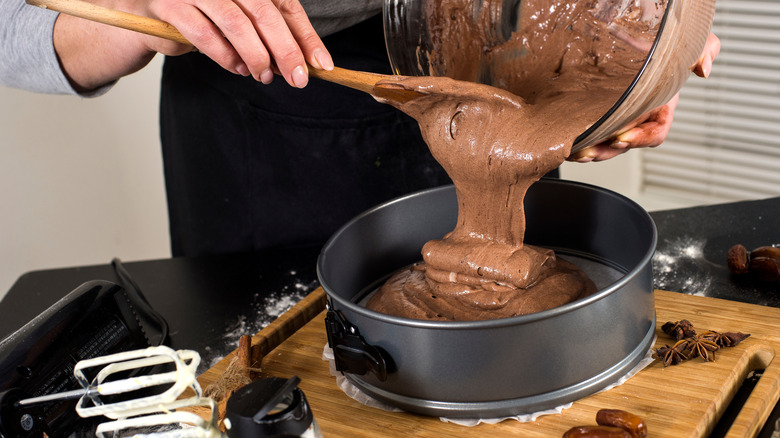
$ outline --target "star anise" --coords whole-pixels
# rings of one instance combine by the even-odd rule
[[[684,339],[682,340],[678,340],[671,348],[668,344],[655,350],[658,358],[662,359],[664,366],[676,365],[689,358],[685,351],[686,351],[689,341]]]
[[[672,337],[678,341],[685,338],[690,338],[696,335],[693,325],[690,321],[686,320],[681,320],[676,322],[668,322],[663,324],[661,328],[663,332]]]
[[[697,335],[691,322],[687,320],[681,320],[676,322],[668,322],[662,325],[661,330],[671,337],[675,338],[677,342],[672,347],[668,345],[655,350],[656,357],[664,362],[664,366],[675,365],[685,360],[700,357],[706,361],[711,361],[715,359],[714,352],[721,348],[732,347],[737,345],[751,335],[739,332],[727,332],[721,333],[709,330]]]
[[[729,332],[721,333],[713,331],[708,331],[702,335],[715,342],[719,347],[732,347],[737,345],[745,339],[751,335],[738,332]]]
[[[689,340],[688,348],[691,352],[689,354],[690,358],[700,357],[706,361],[710,361],[714,360],[714,352],[720,348],[717,343],[707,336],[707,333],[703,333],[695,336]]]

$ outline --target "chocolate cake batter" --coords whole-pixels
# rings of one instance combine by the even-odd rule
[[[385,101],[415,118],[433,155],[453,180],[460,206],[456,228],[441,240],[428,241],[422,249],[423,261],[394,274],[367,303],[369,310],[416,319],[445,320],[483,320],[521,315],[556,307],[596,292],[596,286],[578,267],[557,257],[551,250],[523,244],[525,225],[523,201],[527,189],[547,172],[559,166],[569,154],[573,140],[616,102],[636,75],[647,53],[640,37],[651,40],[653,36],[639,11],[620,11],[603,7],[614,2],[524,2],[518,29],[508,41],[496,41],[496,32],[485,32],[492,6],[503,2],[483,2],[480,20],[457,21],[472,4],[464,0],[440,5],[441,19],[453,18],[441,33],[440,59],[448,59],[447,74],[468,81],[439,77],[401,77],[381,84],[416,92],[419,96],[406,101]],[[491,66],[492,83],[500,83],[505,90],[472,82],[482,75],[485,64]],[[451,27],[465,27],[473,37],[464,45],[447,33]],[[610,30],[611,23],[634,17],[633,26]],[[519,63],[483,62],[494,57],[516,57]],[[512,66],[498,71],[495,66]]]

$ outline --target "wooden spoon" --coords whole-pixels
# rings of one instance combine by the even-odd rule
[[[92,4],[82,0],[26,0],[27,4],[55,11],[96,22],[146,34],[193,46],[178,30],[168,23],[155,19],[115,10]],[[408,90],[389,84],[377,84],[378,81],[397,79],[395,76],[352,70],[335,67],[332,71],[322,70],[309,66],[309,74],[314,77],[368,93],[377,98],[403,103],[420,96],[416,91]]]

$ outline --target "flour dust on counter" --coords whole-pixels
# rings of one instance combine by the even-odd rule
[[[290,282],[284,285],[280,290],[265,294],[255,293],[252,301],[247,304],[248,312],[237,316],[226,326],[223,333],[216,334],[216,341],[206,346],[201,354],[202,360],[197,373],[201,374],[213,366],[228,354],[238,347],[240,337],[245,334],[254,335],[304,298],[320,284],[316,281],[306,281],[298,277],[296,271],[289,271]]]
[[[692,271],[703,270],[706,263],[703,250],[705,241],[690,237],[682,236],[674,239],[665,241],[662,249],[657,250],[653,257],[654,288],[664,290],[668,290],[702,296],[706,296],[712,284],[712,278],[707,275],[691,275]]]

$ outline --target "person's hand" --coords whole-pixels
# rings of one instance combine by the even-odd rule
[[[166,21],[177,29],[200,51],[231,72],[245,76],[249,75],[264,83],[270,83],[274,72],[280,73],[291,86],[302,88],[308,83],[307,62],[316,68],[329,70],[333,68],[332,58],[312,26],[299,0],[148,0],[141,8],[146,10],[139,15],[146,15]],[[144,36],[148,49],[170,55],[178,55],[193,49],[192,48],[151,37]]]
[[[634,148],[655,147],[661,144],[667,138],[673,119],[674,111],[678,103],[679,93],[666,104],[649,112],[632,124],[623,129],[621,134],[605,142],[586,148],[571,155],[567,160],[580,162],[601,161],[612,158]],[[693,70],[696,75],[705,78],[709,76],[714,60],[720,52],[720,42],[717,36],[711,33],[706,43],[703,51]]]
[[[715,34],[710,33],[702,53],[695,66],[694,67],[693,71],[698,77],[707,78],[711,71],[713,62],[720,52],[721,46],[719,38]]]
[[[231,72],[246,76],[250,75],[264,83],[272,82],[274,72],[280,73],[291,86],[302,88],[308,83],[307,62],[315,68],[329,70],[333,68],[332,58],[312,26],[299,0],[90,0],[96,4],[114,9],[163,20],[177,28],[197,49]],[[191,46],[66,15],[61,13],[54,26],[54,44],[63,72],[75,90],[81,93],[89,92],[139,70],[149,63],[156,53],[175,56],[193,51]]]

